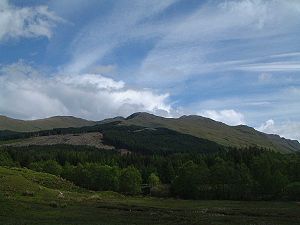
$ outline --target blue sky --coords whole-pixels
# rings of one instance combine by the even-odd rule
[[[228,1],[138,0],[129,1],[71,0],[27,0],[0,0],[0,114],[21,119],[33,119],[59,115],[71,115],[96,120],[120,115],[125,116],[137,111],[145,111],[163,116],[176,117],[186,114],[195,114],[205,116],[231,125],[246,124],[262,131],[300,140],[300,40],[300,1],[294,0],[254,0]]]

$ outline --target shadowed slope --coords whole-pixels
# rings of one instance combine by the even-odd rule
[[[219,144],[227,146],[244,147],[253,145],[257,145],[265,148],[269,148],[278,151],[283,152],[300,151],[300,144],[296,141],[275,137],[258,131],[253,128],[244,125],[234,126],[229,126],[223,123],[215,121],[214,120],[199,116],[183,116],[179,118],[165,118],[146,113],[135,113],[122,122],[123,125],[133,125],[156,128],[157,127],[162,127],[177,131],[178,132],[188,134],[196,137],[205,139],[216,142]]]

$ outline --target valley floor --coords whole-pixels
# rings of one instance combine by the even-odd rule
[[[140,224],[215,224],[259,224],[264,225],[268,224],[272,225],[279,224],[299,224],[300,218],[300,209],[299,204],[295,203],[269,202],[240,202],[218,201],[193,201],[167,200],[143,198],[128,198],[116,201],[117,200],[76,201],[68,202],[63,206],[57,206],[57,208],[50,206],[48,202],[42,202],[27,200],[13,200],[0,202],[0,223],[8,225],[13,224],[73,224],[95,225]]]

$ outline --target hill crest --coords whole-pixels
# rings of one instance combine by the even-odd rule
[[[31,132],[36,131],[47,130],[55,128],[81,127],[84,126],[91,126],[96,124],[96,122],[86,120],[72,116],[56,116],[43,119],[31,120],[23,120],[10,118],[6,116],[0,116],[0,130],[6,130],[22,132]]]
[[[103,124],[115,122],[120,125],[127,126],[135,125],[136,126],[151,128],[166,128],[183,134],[187,134],[195,137],[208,140],[224,146],[238,147],[257,146],[281,152],[291,152],[300,151],[300,143],[295,140],[291,140],[272,134],[266,134],[256,130],[253,128],[245,125],[231,126],[215,121],[211,119],[196,115],[185,115],[178,118],[166,118],[148,113],[144,112],[137,112],[125,118],[121,117],[109,118],[98,122],[85,120],[71,116],[57,116],[44,119],[26,121],[13,119],[5,116],[0,116],[0,130],[7,130],[25,132],[47,130],[55,128],[62,128],[77,127],[92,126],[98,124]]]

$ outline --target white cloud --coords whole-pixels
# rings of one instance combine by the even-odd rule
[[[238,66],[237,69],[249,71],[263,71],[267,72],[282,71],[300,71],[300,61],[282,61],[284,62],[279,62],[261,63],[257,63]]]
[[[0,68],[0,114],[24,119],[41,118],[57,115],[72,115],[89,119],[99,120],[105,118],[115,116],[126,116],[137,111],[145,111],[158,114],[170,114],[172,109],[168,102],[168,94],[157,94],[153,91],[149,89],[136,89],[128,88],[123,81],[116,81],[110,78],[97,74],[63,75],[44,76],[29,66],[19,61],[19,63]]]
[[[247,71],[270,71],[287,70],[292,71],[299,70],[298,65],[292,65],[292,61],[285,65],[260,64],[267,56],[276,55],[283,57],[290,56],[297,57],[299,54],[292,54],[286,49],[296,49],[292,45],[298,41],[282,38],[278,41],[275,37],[284,36],[296,31],[300,21],[299,2],[295,1],[261,0],[225,1],[209,1],[196,7],[187,13],[182,13],[176,16],[159,17],[158,21],[156,16],[163,15],[165,11],[179,0],[153,1],[120,1],[116,4],[112,4],[112,10],[103,16],[92,21],[82,28],[71,42],[68,53],[70,60],[62,67],[63,71],[75,73],[87,72],[90,67],[96,64],[103,63],[105,57],[124,44],[129,42],[151,40],[151,48],[134,73],[137,82],[154,87],[162,87],[187,80],[200,74],[214,72],[238,70]]]
[[[65,75],[57,76],[56,79],[60,82],[73,87],[76,88],[86,88],[96,90],[118,90],[124,88],[125,84],[123,81],[115,81],[109,78],[101,76],[102,75],[96,74],[84,74],[80,75]]]
[[[258,127],[257,130],[258,130],[265,133],[273,134],[277,134],[283,137],[291,139],[300,141],[300,132],[299,134],[300,128],[300,122],[290,122],[290,121],[279,123],[280,124],[275,123],[275,121],[271,119],[269,119]]]
[[[121,0],[112,3],[112,10],[109,15],[94,20],[89,23],[80,30],[71,43],[69,49],[71,57],[70,61],[64,66],[63,70],[67,72],[80,73],[91,67],[94,64],[100,61],[105,55],[110,53],[114,49],[130,40],[148,39],[159,36],[166,32],[167,28],[161,25],[152,25],[149,20],[163,11],[178,0],[155,0],[151,1],[145,0],[139,0],[125,1]]]
[[[270,56],[273,58],[282,58],[289,57],[300,56],[300,52],[286,52],[288,53],[277,54]]]
[[[89,69],[88,68],[88,73],[105,74],[112,74],[116,72],[117,66],[115,65],[96,65],[98,66],[94,66]]]
[[[245,124],[245,119],[243,114],[232,109],[225,109],[227,110],[222,110],[218,111],[214,110],[205,110],[197,114],[199,115],[210,118],[214,120],[219,121],[225,123],[229,125],[238,125]]]
[[[238,70],[249,71],[299,71],[299,62],[274,62],[260,63],[263,58],[276,52],[281,53],[297,42],[296,40],[290,40],[285,36],[289,34],[292,39],[292,34],[296,33],[300,22],[299,1],[282,1],[272,0],[268,1],[258,0],[244,0],[242,1],[219,1],[211,3],[211,1],[195,10],[193,14],[181,19],[180,22],[176,21],[176,24],[166,24],[165,27],[170,27],[144,60],[139,72],[139,81],[142,83],[153,83],[153,86],[170,85],[170,80],[173,82],[181,82],[198,75],[213,72]],[[284,37],[279,40],[275,38],[280,35]],[[299,56],[296,54],[288,56]],[[250,63],[254,60],[253,64]]]
[[[272,77],[272,74],[268,73],[261,73],[258,78],[259,81],[261,82],[265,82],[269,81]]]
[[[271,130],[275,127],[274,126],[275,123],[273,119],[270,119],[265,122],[266,123],[261,124],[261,126],[257,128],[259,130],[263,132],[265,132],[269,133],[268,129],[269,130]]]
[[[1,0],[0,3],[0,41],[4,39],[23,37],[27,38],[34,37],[43,36],[49,38],[52,36],[52,30],[56,23],[63,21],[62,19],[49,10],[47,6],[29,7],[18,8],[10,4],[8,0]]]

